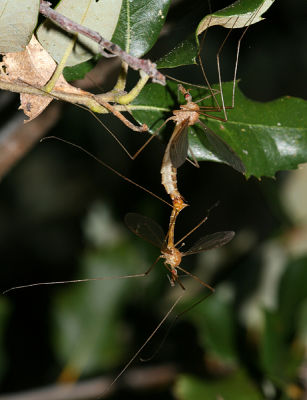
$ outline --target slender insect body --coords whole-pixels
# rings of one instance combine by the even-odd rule
[[[187,105],[181,105],[179,110],[173,110],[173,116],[168,119],[176,123],[174,130],[166,148],[162,162],[161,171],[162,183],[166,191],[171,198],[172,199],[174,208],[179,212],[187,206],[183,197],[178,190],[177,181],[177,167],[183,163],[186,157],[185,151],[181,151],[188,147],[187,136],[187,127],[193,125],[199,121],[199,115],[200,109],[198,105],[192,102],[192,97],[180,84],[179,89],[185,93],[185,98],[187,101]],[[176,148],[178,161],[174,162],[174,154],[172,154],[172,148]],[[176,146],[174,144],[176,140],[180,140],[183,139],[181,143]]]
[[[178,278],[177,269],[176,269],[181,263],[182,255],[180,251],[175,247],[170,248],[168,247],[166,248],[161,250],[162,255],[160,257],[165,259],[164,263],[166,267],[170,270],[172,277],[171,276],[171,281],[172,287],[174,283]]]
[[[173,202],[177,200],[178,199],[182,198],[177,186],[177,169],[173,167],[171,162],[170,157],[165,157],[164,155],[164,157],[161,169],[162,183],[165,188],[166,191],[170,196]]]
[[[178,211],[180,211],[187,206],[182,195],[180,193],[177,186],[177,165],[175,165],[171,151],[174,141],[182,136],[181,134],[183,130],[187,129],[187,127],[193,125],[199,121],[199,112],[200,108],[197,104],[192,102],[192,97],[188,94],[187,105],[180,105],[180,110],[173,110],[173,116],[168,119],[176,123],[174,130],[166,148],[162,162],[161,171],[162,183],[173,202],[174,208]],[[184,162],[185,156],[184,154],[184,159],[178,162],[180,165]],[[183,143],[183,147],[187,147],[187,143]],[[184,134],[184,140],[187,140],[187,136]]]
[[[182,195],[180,193],[177,186],[177,168],[174,167],[171,159],[170,148],[172,144],[172,139],[177,136],[177,132],[181,129],[181,125],[177,124],[173,132],[171,139],[170,139],[166,148],[162,162],[161,171],[161,180],[164,187],[167,193],[171,198],[173,202],[174,208],[178,211],[180,211],[187,206]]]

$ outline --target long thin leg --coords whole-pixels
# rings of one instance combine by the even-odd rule
[[[93,154],[79,145],[61,138],[54,136],[48,136],[42,139],[41,138],[41,142],[46,140],[53,139],[63,142],[72,146],[82,151],[100,164],[114,173],[126,181],[141,189],[158,199],[172,208],[173,208],[173,206],[165,200],[159,196],[142,186],[133,181],[116,170],[112,168],[112,167],[105,163]]]
[[[166,332],[163,338],[157,348],[151,356],[146,358],[141,358],[141,361],[146,362],[147,362],[153,359],[159,353],[165,342],[170,332],[173,328],[174,326],[181,317],[206,299],[213,294],[212,290],[211,292],[205,295],[181,312],[175,316],[175,317],[168,327]]]
[[[155,261],[150,267],[150,268],[143,273],[118,276],[103,277],[93,278],[78,279],[72,280],[59,281],[45,282],[41,282],[24,285],[16,286],[6,290],[2,293],[3,295],[15,290],[33,287],[40,286],[45,286],[74,283],[88,282],[97,281],[109,280],[118,279],[126,279],[131,278],[146,277],[150,273],[161,257],[160,255]]]
[[[203,76],[205,80],[207,86],[217,106],[219,111],[220,111],[221,108],[216,98],[214,91],[211,86],[208,79],[207,74],[206,74],[202,59],[200,55],[201,50],[203,46],[205,39],[207,35],[208,29],[206,29],[202,37],[201,42],[198,53],[198,57],[199,61]],[[208,26],[210,26],[210,20],[208,23]],[[210,7],[211,9],[211,4]],[[212,16],[210,19],[211,20]]]
[[[253,20],[257,15],[259,8],[258,8],[254,14],[247,20],[245,24],[245,28],[237,43],[236,56],[234,72],[233,79],[232,100],[232,108],[234,108],[235,102],[235,96],[236,80],[237,76],[238,64],[240,49],[242,40],[251,24]],[[231,32],[235,27],[235,25],[239,17],[238,16],[233,25],[223,42],[217,54],[217,63],[220,86],[221,89],[221,77],[220,62],[220,58],[221,52],[224,46],[227,39]],[[221,94],[222,102],[224,105],[223,93],[222,91]],[[223,106],[224,111],[224,115],[226,111],[224,107]],[[227,112],[225,117],[227,121]]]
[[[134,160],[144,149],[151,141],[153,138],[157,136],[159,132],[166,124],[170,119],[171,121],[171,117],[169,118],[163,122],[163,123],[151,136],[140,148],[131,158]]]
[[[218,75],[219,79],[220,95],[221,95],[222,107],[224,115],[225,120],[227,121],[228,118],[225,106],[224,97],[222,87],[222,81],[220,65],[220,56],[226,42],[229,36],[234,28],[237,21],[239,17],[237,17],[232,27],[227,34],[220,47],[216,56],[217,64]],[[237,60],[238,62],[238,58],[237,56]]]
[[[207,284],[204,282],[199,278],[195,275],[179,266],[175,267],[180,270],[190,276],[194,279],[196,280],[202,285],[209,289],[213,294],[215,291],[215,289],[208,284]]]
[[[144,277],[148,275],[149,271],[144,272],[146,273],[135,274],[120,276],[101,277],[95,278],[78,279],[74,280],[59,281],[45,282],[41,282],[24,285],[16,286],[6,290],[2,293],[3,295],[15,290],[33,287],[39,286],[56,285],[62,284],[77,283],[85,282],[98,281],[118,279],[126,279],[131,278]]]
[[[173,304],[169,310],[156,327],[150,335],[139,349],[129,361],[121,371],[111,383],[105,391],[109,390],[118,380],[138,356],[144,348],[151,340],[167,319],[172,312],[183,296],[185,294],[181,294],[176,300]],[[105,392],[103,392],[99,398],[103,397],[104,393]]]
[[[208,219],[209,215],[209,214],[213,208],[217,207],[219,205],[219,201],[218,201],[215,203],[208,209],[207,214],[198,224],[185,235],[175,244],[175,248],[176,247],[195,231]]]

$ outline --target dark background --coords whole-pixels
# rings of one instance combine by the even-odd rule
[[[84,236],[83,223],[92,205],[97,201],[106,206],[115,222],[124,230],[123,215],[132,210],[152,216],[166,229],[170,210],[157,200],[151,198],[145,193],[123,181],[75,149],[58,142],[46,141],[35,146],[2,180],[0,188],[0,219],[1,289],[32,282],[75,279],[79,257],[88,246]],[[231,168],[215,163],[202,163],[199,171],[186,163],[180,170],[179,177],[181,191],[191,205],[178,220],[177,234],[184,233],[205,215],[207,209],[219,199],[221,205],[212,212],[203,233],[232,229],[237,232],[248,230],[254,234],[256,246],[290,223],[279,203],[279,187],[287,173],[278,173],[276,180],[264,178],[260,181],[252,178],[247,181]],[[284,95],[307,98],[306,74],[307,64],[306,41],[306,3],[301,0],[291,1],[277,0],[266,13],[265,21],[250,27],[243,41],[239,64],[240,87],[247,97],[259,101],[269,101]],[[2,391],[7,392],[27,389],[55,382],[62,368],[50,345],[48,308],[58,289],[54,286],[11,293],[6,300],[10,305],[11,313],[4,331],[4,341],[7,361],[2,380]],[[138,183],[165,197],[160,182],[160,167],[165,143],[155,139],[135,162],[130,161],[114,141],[87,112],[63,103],[61,118],[47,135],[56,135],[80,144]],[[150,54],[151,59],[157,58],[190,33],[201,15],[205,15],[207,11],[206,1],[190,1],[175,2],[169,13],[168,21],[162,37]],[[195,350],[195,334],[191,326],[183,324],[166,340],[172,343],[160,356],[163,361],[172,361],[181,365],[193,364],[197,361],[185,359],[187,355],[182,346],[188,346],[190,356]],[[142,331],[150,330],[160,318],[154,310],[155,304],[146,304],[147,309],[139,308],[132,297],[126,309],[127,319],[138,333],[132,348],[136,348],[147,337]],[[216,82],[215,53],[225,35],[225,30],[216,27],[209,32],[204,48],[206,69],[211,83]],[[131,132],[112,116],[107,116],[102,119],[120,138],[132,153],[144,142],[143,135]],[[234,32],[229,40],[222,60],[224,81],[231,79],[238,32]],[[200,68],[196,66],[167,72],[186,81],[203,84]],[[16,114],[17,104],[12,102],[1,114],[1,121],[5,123]],[[211,8],[217,10],[230,3],[215,1]],[[212,276],[212,284],[217,284],[228,276]],[[165,275],[160,267],[160,278],[164,280],[166,290],[170,290]],[[244,275],[239,274],[237,284],[244,285]],[[111,74],[107,81],[115,80],[116,76]]]

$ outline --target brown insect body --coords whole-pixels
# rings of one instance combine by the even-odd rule
[[[183,197],[180,193],[177,186],[177,168],[174,167],[171,155],[171,148],[173,145],[174,140],[180,136],[181,132],[189,126],[193,125],[198,122],[200,109],[198,105],[192,102],[192,97],[186,92],[185,97],[187,101],[187,105],[181,105],[179,110],[173,110],[173,117],[168,118],[176,123],[174,130],[166,148],[163,159],[161,169],[162,183],[166,191],[170,196],[173,202],[174,207],[178,212],[187,206]]]

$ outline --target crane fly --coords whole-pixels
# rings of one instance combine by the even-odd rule
[[[128,213],[125,218],[125,222],[129,229],[135,234],[160,249],[161,254],[152,265],[146,273],[147,275],[156,263],[161,259],[164,259],[164,265],[171,274],[170,281],[173,287],[177,281],[184,290],[184,287],[179,279],[177,269],[192,277],[213,292],[215,290],[196,276],[184,269],[180,265],[183,257],[221,247],[225,245],[233,239],[235,232],[231,231],[227,231],[217,232],[200,238],[189,250],[182,252],[178,249],[178,245],[184,241],[188,236],[202,225],[206,221],[208,217],[203,218],[200,223],[189,232],[182,238],[178,242],[174,243],[174,226],[170,225],[167,235],[165,235],[161,226],[150,218],[137,213]]]
[[[174,116],[169,118],[176,123],[176,124],[167,149],[172,164],[174,168],[179,168],[185,161],[188,155],[189,144],[188,141],[188,133],[189,127],[196,124],[200,125],[206,138],[212,147],[214,153],[218,155],[223,161],[239,172],[243,174],[245,173],[245,166],[240,158],[228,144],[213,131],[200,120],[200,115],[220,120],[220,118],[208,114],[208,111],[217,111],[217,108],[213,107],[203,107],[192,101],[192,97],[188,90],[181,85],[178,88],[183,95],[187,103],[187,104],[180,106],[180,110],[173,111]]]
[[[215,289],[193,274],[180,266],[182,257],[221,247],[225,245],[233,239],[235,232],[229,231],[218,232],[202,237],[186,252],[180,252],[177,246],[181,243],[197,229],[207,220],[208,216],[204,218],[192,229],[177,242],[174,245],[174,224],[170,224],[168,233],[165,235],[161,226],[150,218],[137,213],[128,213],[125,217],[125,223],[131,231],[139,237],[147,241],[156,247],[160,249],[161,253],[150,267],[142,276],[147,276],[160,259],[164,259],[164,264],[171,275],[168,279],[173,287],[177,281],[183,290],[185,289],[178,276],[177,269],[190,276],[213,293]],[[183,295],[183,292],[175,301],[167,312],[142,345],[111,383],[108,388],[113,386],[133,362],[165,322],[181,299]],[[208,297],[208,295],[195,303],[190,307],[176,316],[171,326],[172,327],[174,322],[184,313]]]
[[[166,191],[171,197],[174,207],[178,212],[187,206],[183,197],[180,193],[177,186],[177,170],[184,162],[188,155],[189,144],[188,141],[188,131],[189,127],[199,123],[205,135],[216,154],[225,162],[241,173],[245,173],[245,167],[238,155],[233,151],[231,147],[209,128],[198,118],[201,115],[209,116],[206,111],[217,111],[217,108],[207,107],[201,107],[196,103],[192,101],[192,97],[189,92],[180,84],[179,89],[184,96],[187,103],[186,105],[181,105],[179,110],[173,110],[173,116],[168,118],[165,123],[171,120],[175,122],[175,127],[165,151],[162,163],[161,170],[162,183]],[[220,119],[214,116],[209,117]]]

